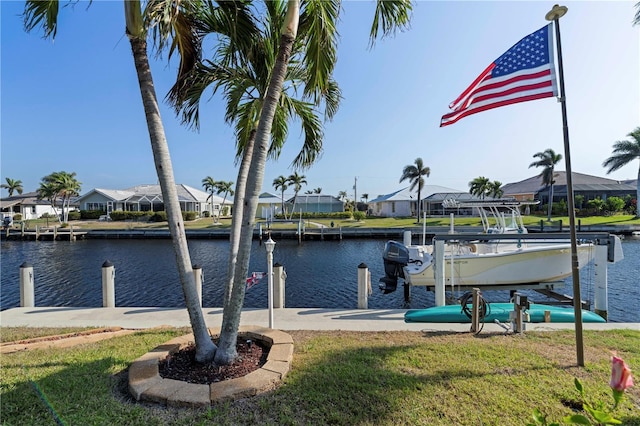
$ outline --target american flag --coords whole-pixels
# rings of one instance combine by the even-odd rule
[[[260,280],[266,276],[266,272],[253,272],[251,276],[246,279],[246,290],[248,290],[252,287],[260,282]]]
[[[517,43],[485,69],[463,93],[453,102],[449,106],[453,111],[442,117],[440,127],[452,124],[469,115],[506,105],[549,97],[557,96],[557,85],[555,75],[552,27],[551,23],[525,37]]]

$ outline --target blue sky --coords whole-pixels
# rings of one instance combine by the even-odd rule
[[[468,182],[481,175],[505,183],[520,181],[540,172],[529,168],[534,153],[550,148],[564,153],[560,104],[553,98],[512,105],[470,116],[449,127],[439,128],[440,117],[448,111],[447,105],[457,97],[485,67],[523,37],[546,24],[544,17],[554,2],[497,1],[493,2],[416,2],[410,30],[379,42],[368,50],[368,35],[374,6],[372,2],[346,0],[339,28],[341,39],[335,76],[345,96],[336,117],[325,126],[324,154],[312,168],[301,172],[309,182],[302,191],[322,187],[322,193],[336,195],[344,189],[351,199],[356,176],[358,199],[365,192],[372,198],[407,186],[398,182],[403,168],[420,156],[432,172],[426,183],[468,191]],[[129,43],[124,34],[123,6],[121,1],[95,1],[61,9],[58,34],[54,42],[42,39],[40,32],[24,33],[20,16],[25,2],[1,1],[1,178],[22,179],[25,191],[36,191],[42,177],[58,170],[75,171],[85,193],[93,188],[120,189],[157,181]],[[638,168],[637,161],[608,176],[600,164],[611,154],[612,144],[640,125],[640,27],[631,27],[635,2],[586,2],[564,2],[570,11],[560,20],[573,171],[619,179],[636,179]],[[173,161],[176,181],[199,188],[204,177],[235,182],[237,174],[233,130],[223,122],[224,106],[217,95],[201,106],[202,125],[199,134],[181,126],[172,111],[163,104],[162,114]],[[291,174],[290,164],[301,146],[301,131],[294,122],[280,160],[267,163],[263,190],[275,192],[271,182],[278,176]],[[158,97],[163,98],[175,79],[176,60],[167,63],[166,57],[153,61],[152,69]],[[564,160],[556,169],[564,170]]]

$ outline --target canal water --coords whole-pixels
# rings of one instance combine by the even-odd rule
[[[116,271],[115,283],[116,307],[184,307],[184,302],[170,240],[82,240],[77,242],[59,241],[1,241],[1,263],[0,306],[2,310],[19,306],[19,268],[24,261],[33,265],[35,278],[35,306],[102,307],[101,268],[106,259],[114,264]],[[357,268],[362,262],[370,268],[373,293],[369,298],[369,309],[423,308],[434,305],[434,294],[421,288],[413,288],[411,304],[405,306],[402,285],[396,292],[385,295],[378,290],[378,281],[383,275],[382,253],[386,240],[352,239],[339,241],[306,241],[300,245],[294,240],[277,241],[274,253],[274,262],[283,265],[287,274],[285,306],[289,308],[322,308],[357,309]],[[640,322],[640,240],[627,240],[622,242],[625,258],[621,262],[608,265],[608,282],[609,322]],[[203,303],[204,307],[221,307],[222,303],[229,246],[228,240],[189,240],[192,263],[201,265],[204,274]],[[256,285],[247,291],[244,304],[245,308],[267,308],[267,278]],[[249,272],[267,272],[265,247],[254,241]],[[593,301],[594,287],[593,265],[589,265],[581,271],[581,297]],[[507,301],[509,296],[508,291],[483,291],[483,296],[489,301]],[[526,291],[532,301],[547,302],[545,297],[533,291]],[[572,295],[572,282],[570,277],[560,293]]]

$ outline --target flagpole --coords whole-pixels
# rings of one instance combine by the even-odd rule
[[[584,367],[584,358],[582,316],[581,295],[577,248],[577,241],[575,221],[575,210],[570,153],[569,134],[567,120],[566,104],[563,69],[559,19],[566,14],[568,9],[564,6],[560,6],[556,4],[545,16],[547,21],[553,21],[555,25],[556,41],[558,55],[559,97],[562,110],[564,149],[565,154],[566,174],[567,196],[571,246],[571,258],[573,285],[573,301],[575,317],[576,350],[577,356],[577,364]]]

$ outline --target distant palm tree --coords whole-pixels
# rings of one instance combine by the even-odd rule
[[[542,179],[543,184],[549,188],[548,221],[551,221],[551,216],[553,200],[553,185],[555,184],[554,175],[554,169],[556,164],[562,160],[562,155],[558,153],[557,155],[553,149],[548,149],[543,152],[539,152],[533,155],[534,158],[539,158],[539,160],[532,162],[529,166],[529,168],[534,167],[544,167],[543,171],[539,175]]]
[[[607,174],[617,170],[630,163],[636,159],[640,159],[640,127],[637,127],[636,129],[627,135],[633,140],[616,141],[613,146],[613,155],[603,162],[603,167],[608,168]],[[636,193],[636,217],[640,217],[640,168],[639,166]],[[636,21],[638,20],[638,16],[636,14]],[[640,15],[640,10],[638,12]]]
[[[504,193],[502,189],[501,190],[502,183],[498,181],[489,182],[487,195],[488,195],[493,198],[501,198]]]
[[[311,190],[307,190],[303,193],[305,194],[309,194],[307,195],[313,194],[315,193]]]
[[[281,192],[282,213],[286,219],[285,205],[284,207],[284,192],[288,187],[289,180],[288,182],[288,180],[285,176],[281,175],[280,176],[274,179],[272,184],[276,190],[280,190]]]
[[[288,182],[294,186],[294,201],[290,218],[292,218],[295,210],[296,199],[299,192],[302,188],[302,184],[307,184],[306,178],[304,175],[300,175],[295,171],[293,175],[292,173],[288,178]]]
[[[211,214],[213,222],[216,223],[218,218],[214,213],[214,206],[213,199],[214,191],[216,190],[218,182],[214,180],[211,176],[206,176],[202,181],[202,185],[205,190],[210,195],[207,197],[207,201],[211,199]]]
[[[321,194],[322,188],[320,187],[318,187],[313,190],[313,194]]]
[[[6,184],[4,184],[0,185],[1,188],[9,190],[8,191],[8,193],[9,197],[13,196],[14,192],[17,192],[18,194],[22,194],[23,192],[22,180],[15,180],[10,178],[6,178]]]
[[[338,195],[338,199],[341,199],[339,200],[344,201],[346,199],[347,195],[347,191],[339,191]]]
[[[57,186],[53,183],[50,183],[42,181],[37,191],[37,198],[43,200],[49,201],[52,208],[60,223],[60,216],[57,211],[56,204],[59,194]]]
[[[417,186],[417,220],[420,220],[421,191],[424,186],[424,180],[423,176],[429,177],[430,173],[430,167],[424,166],[422,158],[419,157],[414,160],[414,165],[409,165],[405,166],[401,176],[399,182],[403,182],[405,180],[409,180],[411,184],[408,190],[413,191]]]
[[[234,182],[230,181],[217,181],[216,184],[217,194],[219,195],[223,193],[224,193],[222,205],[221,203],[221,213],[223,208],[224,210],[224,205],[226,201],[227,196],[229,195],[233,196],[235,192],[234,192],[233,188]]]
[[[368,202],[369,194],[365,193],[364,192],[361,196],[362,200],[363,198],[365,203],[367,203]]]
[[[484,199],[488,192],[491,184],[489,179],[483,176],[479,176],[468,183],[470,188],[469,193],[472,195],[478,196],[482,199]]]

